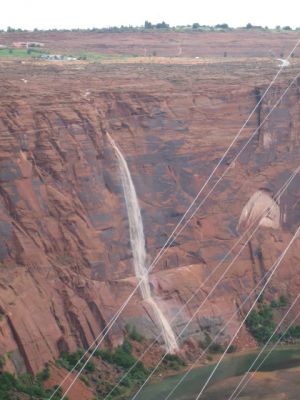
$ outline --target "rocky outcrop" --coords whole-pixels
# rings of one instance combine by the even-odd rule
[[[248,228],[252,227],[254,224],[258,224],[261,226],[277,229],[279,229],[280,225],[280,207],[272,197],[272,195],[270,192],[263,190],[257,190],[251,197],[243,209],[240,217],[238,226],[244,225]]]
[[[57,357],[60,351],[88,347],[105,327],[136,285],[133,271],[126,212],[116,159],[104,133],[108,130],[126,157],[136,188],[142,211],[149,262],[154,258],[256,103],[258,90],[262,93],[276,70],[276,63],[235,61],[225,65],[216,63],[193,65],[122,65],[78,64],[70,66],[52,65],[42,63],[10,64],[6,81],[1,81],[0,118],[0,354],[6,354],[8,368],[36,372],[49,360]],[[190,223],[165,252],[150,277],[153,292],[160,300],[160,306],[178,334],[217,280],[226,263],[213,278],[201,287],[213,268],[219,263],[238,238],[237,225],[242,209],[254,192],[263,188],[276,193],[299,163],[299,82],[296,82],[287,95],[238,160],[231,163],[237,151],[257,126],[258,116],[254,115],[240,139],[223,162],[218,175],[230,164],[228,173]],[[261,228],[246,248],[213,294],[203,306],[184,334],[182,340],[192,335],[201,339],[205,330],[213,334],[218,331],[285,247],[300,221],[299,201],[300,177],[296,176],[280,200],[280,213],[285,216],[279,229]],[[151,312],[136,293],[105,340],[104,345],[116,345],[121,342],[125,323],[135,324],[140,332],[151,338],[158,333]],[[266,296],[272,298],[282,294],[292,297],[300,291],[298,239],[274,278]],[[259,120],[263,118],[300,67],[295,61],[280,77],[261,105]],[[244,306],[219,340],[227,342],[248,306]],[[245,329],[238,339],[241,346],[252,343]],[[175,317],[178,311],[197,289],[197,294],[179,316]]]

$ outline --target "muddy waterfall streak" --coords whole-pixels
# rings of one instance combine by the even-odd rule
[[[161,329],[167,351],[171,353],[177,350],[178,347],[175,335],[168,321],[160,309],[158,305],[152,297],[150,288],[148,272],[146,266],[146,255],[145,242],[142,218],[138,201],[135,189],[127,163],[121,152],[114,141],[108,133],[107,134],[108,138],[115,151],[117,158],[120,171],[123,189],[126,205],[129,223],[130,237],[135,274],[140,284],[140,289],[143,300],[147,302],[151,308],[156,319]]]

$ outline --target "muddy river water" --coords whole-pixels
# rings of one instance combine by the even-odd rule
[[[214,394],[213,388],[225,382],[225,389],[228,378],[240,376],[246,372],[258,353],[257,351],[252,353],[229,355],[221,364],[217,370],[208,387],[201,397],[201,399],[210,400],[220,400],[220,395],[219,390]],[[205,382],[214,367],[214,363],[209,365],[193,369],[167,400],[190,400],[195,399]],[[275,349],[266,360],[259,371],[278,371],[291,369],[300,366],[300,346],[283,346]],[[146,386],[141,392],[137,398],[139,400],[164,400],[175,386],[184,374],[177,375],[168,377],[157,383]],[[240,399],[251,399],[255,397],[244,396],[238,397]],[[238,378],[235,383],[239,382]],[[261,360],[265,356],[261,356]],[[300,392],[300,384],[299,386],[299,394]]]

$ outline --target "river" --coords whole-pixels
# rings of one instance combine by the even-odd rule
[[[258,352],[253,352],[249,353],[228,355],[219,367],[210,383],[208,389],[218,382],[224,381],[228,378],[241,375],[246,372],[252,362],[255,358]],[[209,365],[193,369],[168,399],[169,400],[193,400],[199,392],[213,368],[215,364]],[[282,346],[274,350],[262,366],[261,371],[275,371],[300,366],[300,346]],[[168,377],[157,383],[146,386],[136,399],[140,400],[164,400],[180,379],[184,373]],[[210,394],[208,398],[204,393],[201,399],[210,400],[215,400],[220,398]],[[250,399],[251,397],[246,397]]]

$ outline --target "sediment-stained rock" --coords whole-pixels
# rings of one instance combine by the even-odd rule
[[[5,82],[1,81],[0,102],[0,354],[10,354],[9,368],[22,371],[38,372],[47,361],[57,357],[60,351],[90,346],[135,287],[126,212],[118,169],[113,152],[104,133],[108,130],[125,155],[135,184],[141,207],[150,264],[256,103],[276,71],[277,64],[262,59],[247,63],[243,60],[193,65],[79,64],[64,65],[35,62],[27,64],[11,64]],[[239,159],[233,162],[236,152],[257,127],[299,68],[297,61],[285,70],[253,116],[237,143],[227,155],[211,185],[226,167],[231,166],[224,178],[188,225],[162,256],[150,277],[153,293],[169,320],[175,318],[174,329],[178,334],[203,300],[225,268],[226,262],[208,282],[203,283],[239,237],[237,226],[242,209],[254,192],[263,188],[276,193],[299,163],[299,81],[295,83],[269,119],[259,130]],[[300,177],[296,176],[280,200],[281,224],[279,229],[261,227],[234,265],[185,331],[181,342],[193,335],[201,340],[204,331],[216,334],[279,255],[300,222]],[[150,311],[136,293],[103,343],[109,345],[121,344],[125,322],[131,322],[145,336],[152,337],[159,333]],[[284,293],[292,298],[299,291],[300,281],[299,239],[286,257],[269,287],[266,297],[272,298]],[[221,337],[221,341],[228,342],[248,304],[237,315]],[[251,340],[245,328],[237,340],[241,346],[251,346]],[[196,290],[200,291],[176,319],[177,312]],[[203,190],[200,200],[209,192],[209,186]],[[24,90],[23,76],[28,82]],[[233,255],[241,248],[238,244]]]

